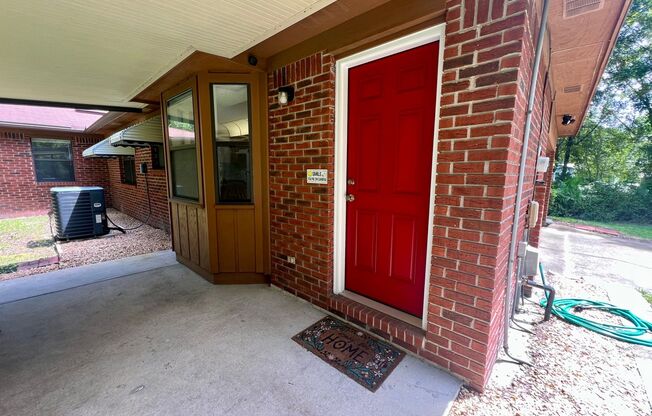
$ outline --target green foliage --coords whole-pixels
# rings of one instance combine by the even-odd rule
[[[642,289],[639,289],[639,291],[646,301],[652,306],[652,292],[649,292]]]
[[[609,96],[621,107],[630,104],[639,111],[647,118],[648,124],[652,125],[652,0],[634,0],[629,11],[618,37],[617,43],[605,72],[600,90],[602,97]]]
[[[646,186],[631,186],[615,183],[596,182],[589,185],[582,185],[581,178],[573,177],[557,183],[551,194],[550,213],[553,216],[570,217],[587,220],[630,222],[645,224],[652,224],[652,193]]]

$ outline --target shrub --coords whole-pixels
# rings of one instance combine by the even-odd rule
[[[580,180],[576,178],[570,178],[563,181],[556,182],[551,193],[550,215],[570,217],[581,219],[600,221],[633,222],[647,224],[652,223],[652,194],[648,186],[612,184],[597,182],[587,185],[581,185]]]

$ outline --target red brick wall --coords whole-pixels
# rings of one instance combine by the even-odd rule
[[[522,152],[525,116],[534,50],[534,38],[538,29],[536,13],[528,1],[493,1],[490,8],[487,0],[448,0],[446,51],[438,166],[434,251],[431,294],[431,310],[429,318],[433,325],[426,337],[426,347],[447,360],[444,366],[467,379],[477,388],[486,384],[502,342],[503,335],[505,282],[520,158]],[[550,81],[545,81],[546,64],[545,59],[540,70],[529,145],[519,223],[518,241],[524,237],[528,203],[532,199],[537,146],[547,142],[551,91]]]
[[[149,148],[136,148],[135,160],[137,183],[134,185],[121,183],[120,159],[112,158],[107,160],[109,178],[112,197],[112,206],[120,211],[141,221],[147,221],[149,212],[147,194],[147,184],[149,189],[152,211],[148,224],[165,230],[169,232],[170,228],[167,194],[167,183],[164,169],[152,169],[151,152]],[[139,167],[141,163],[147,163],[148,169],[146,185],[145,175],[140,173]]]
[[[486,384],[502,342],[505,283],[528,88],[533,56],[534,17],[528,1],[449,0],[447,4],[445,52],[438,145],[434,232],[427,331],[423,331],[332,293],[333,277],[333,177],[329,178],[329,186],[307,186],[304,177],[306,168],[321,168],[333,173],[334,129],[334,57],[320,53],[276,70],[269,75],[270,186],[272,258],[272,283],[366,328],[464,378],[479,390]],[[541,75],[530,140],[519,235],[523,235],[528,201],[533,196],[535,155],[540,136],[548,136],[543,98],[549,96],[550,86],[543,92],[544,77]],[[296,100],[288,106],[279,106],[276,101],[276,89],[283,84],[293,84],[296,89]],[[287,255],[296,256],[296,266],[286,262]]]
[[[319,53],[280,69],[269,75],[268,81],[269,101],[269,156],[272,278],[275,284],[294,294],[325,308],[329,306],[329,297],[332,292],[333,260],[333,181],[331,177],[328,186],[305,184],[305,170],[311,168],[327,169],[332,173],[334,165],[334,57]],[[276,88],[286,84],[295,85],[295,100],[286,106],[279,106],[276,99]],[[296,264],[292,265],[285,260],[288,255],[296,256]]]
[[[41,134],[16,130],[2,130],[0,134],[0,218],[7,217],[46,213],[50,208],[50,199],[49,188],[57,186],[101,186],[108,190],[108,173],[105,161],[96,159],[83,159],[82,154],[83,150],[101,140],[101,136],[46,133]],[[40,138],[49,138],[70,139],[72,143],[75,182],[37,182],[35,174],[31,148],[31,137]],[[110,204],[110,192],[106,193],[107,204]]]

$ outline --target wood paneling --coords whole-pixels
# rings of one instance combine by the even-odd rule
[[[237,248],[238,255],[237,272],[256,272],[256,239],[254,210],[238,210],[236,214],[235,244]]]
[[[190,259],[189,240],[189,234],[187,216],[187,210],[185,204],[179,204],[178,209],[179,237],[180,235],[180,252],[183,257]]]
[[[210,271],[209,262],[210,256],[208,246],[208,234],[206,224],[206,210],[195,205],[180,203],[176,201],[171,201],[170,206],[173,240],[173,248],[175,252],[189,262]]]
[[[234,209],[216,209],[217,221],[217,231],[218,247],[219,269],[221,273],[226,272],[254,273],[257,272],[256,263],[256,241],[255,210],[251,209]]]
[[[376,40],[380,42],[392,35],[396,36],[402,31],[408,30],[419,24],[444,15],[445,11],[445,0],[393,0],[348,20],[328,30],[323,31],[318,34],[272,56],[267,59],[267,69],[271,70],[311,55],[319,51],[325,51],[335,54],[344,54],[348,49],[358,48]]]
[[[205,212],[202,212],[203,215],[198,215],[199,245],[199,253],[200,261],[199,263],[200,267],[206,270],[211,270],[210,263],[210,254],[207,219],[206,218]]]
[[[236,237],[236,218],[235,220],[236,211],[230,210],[220,210],[217,215],[217,228],[216,232],[217,236],[219,272],[237,272],[237,254],[235,241]]]
[[[264,67],[266,58],[293,46],[307,39],[317,35],[368,11],[388,2],[390,0],[337,0],[276,34],[257,44],[234,58],[236,62],[247,63],[247,57],[252,54],[259,58],[259,67]]]
[[[187,213],[188,228],[189,252],[191,261],[196,264],[200,264],[199,244],[200,234],[197,217],[198,217],[197,209],[194,207],[186,207]]]
[[[172,232],[173,249],[176,253],[180,253],[181,248],[179,243],[180,239],[179,234],[178,211],[178,203],[174,202],[170,202],[170,212]]]
[[[235,64],[231,73],[205,71],[163,93],[162,101],[185,89],[192,88],[194,100],[197,144],[199,153],[200,188],[203,197],[199,203],[176,199],[170,199],[174,239],[174,248],[180,260],[213,283],[262,283],[266,281],[265,274],[269,274],[269,226],[267,148],[267,127],[266,74],[255,71],[240,74],[242,67]],[[216,196],[215,150],[212,131],[212,107],[210,90],[213,83],[246,84],[250,86],[252,162],[253,180],[252,185],[253,203],[240,205],[220,204]]]

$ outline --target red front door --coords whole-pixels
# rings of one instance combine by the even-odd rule
[[[439,43],[434,42],[349,69],[348,104],[347,207],[345,285],[348,290],[421,318],[423,308],[432,161],[438,53]]]

